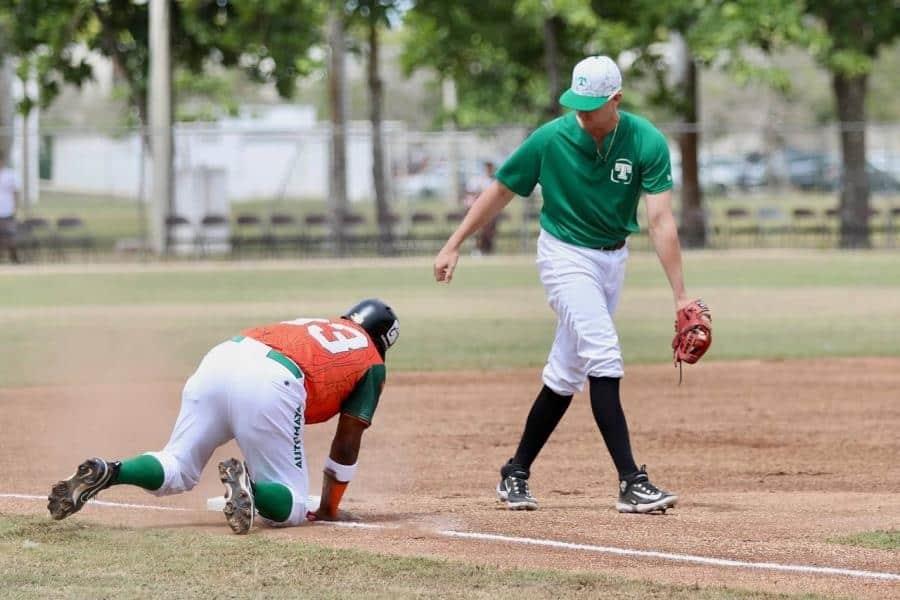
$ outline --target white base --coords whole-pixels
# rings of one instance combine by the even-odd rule
[[[225,496],[217,496],[215,497],[211,497],[207,499],[207,511],[222,511],[225,505]],[[309,496],[307,502],[306,507],[307,511],[315,512],[318,508],[320,503],[320,496]]]

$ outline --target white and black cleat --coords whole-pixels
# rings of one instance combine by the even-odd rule
[[[56,520],[61,520],[81,510],[85,503],[111,484],[119,466],[118,462],[111,463],[99,458],[90,458],[82,463],[71,477],[54,485],[48,497],[48,509],[52,518]]]
[[[220,481],[225,485],[225,503],[223,512],[230,527],[237,534],[246,534],[252,528],[255,512],[255,504],[250,479],[245,463],[232,458],[224,461],[219,464]]]
[[[527,479],[511,475],[502,479],[498,485],[496,490],[498,499],[510,510],[538,510],[538,505],[537,500],[532,496],[529,490]]]
[[[658,488],[650,482],[643,465],[638,474],[629,481],[620,481],[620,491],[616,509],[623,513],[638,513],[642,514],[656,512],[665,514],[666,510],[675,506],[678,501],[678,496]]]

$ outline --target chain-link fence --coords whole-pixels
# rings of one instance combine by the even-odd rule
[[[330,161],[331,133],[329,125],[316,123],[290,129],[266,128],[253,123],[181,124],[174,129],[174,198],[166,219],[170,245],[182,254],[334,254]],[[838,198],[843,184],[837,126],[808,130],[720,131],[710,127],[700,131],[699,179],[703,191],[709,245],[716,247],[798,246],[833,247],[839,238]],[[349,253],[433,253],[460,221],[469,203],[489,183],[492,166],[499,166],[528,133],[523,127],[480,131],[413,132],[397,121],[384,124],[384,173],[389,210],[390,238],[376,224],[370,124],[356,121],[346,128],[348,212],[341,221]],[[57,257],[72,249],[98,253],[140,252],[145,246],[150,178],[150,137],[130,128],[104,131],[44,128],[28,135],[31,196],[18,213],[21,246],[32,249],[32,258]],[[900,213],[900,125],[871,124],[866,128],[873,245],[894,246]],[[510,252],[530,251],[536,238],[541,200],[539,187],[531,198],[515,200],[498,221],[492,245],[479,246],[483,251]],[[681,172],[677,140],[685,127],[662,125],[671,141],[677,212]],[[644,235],[634,236],[634,248],[650,247]],[[23,179],[21,151],[12,161]]]

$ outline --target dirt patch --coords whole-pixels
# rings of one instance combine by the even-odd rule
[[[556,540],[575,543],[750,561],[810,565],[898,573],[899,552],[828,544],[825,539],[864,531],[900,529],[900,401],[900,359],[837,359],[833,360],[714,362],[691,367],[681,388],[670,365],[630,367],[622,388],[638,462],[646,463],[654,481],[683,495],[679,507],[663,516],[620,515],[613,510],[617,478],[583,395],[578,396],[533,469],[532,487],[543,508],[533,514],[501,511],[493,498],[498,468],[513,450],[540,380],[537,370],[482,373],[399,374],[391,377],[371,431],[366,434],[358,478],[349,489],[346,507],[366,523],[382,525],[383,529],[352,529],[317,525],[288,530],[258,530],[253,534],[312,540],[329,545],[408,555],[439,556],[490,565],[602,571],[639,579],[784,592],[810,592],[885,599],[900,592],[900,583],[826,575],[764,571],[446,537],[436,532],[447,529]],[[0,450],[6,458],[1,493],[41,495],[86,456],[121,457],[164,445],[177,412],[181,382],[0,389]],[[102,499],[199,510],[172,512],[89,506],[75,518],[140,527],[193,527],[228,533],[220,515],[203,511],[206,497],[222,493],[213,469],[208,469],[195,492],[161,500],[134,489],[113,488]],[[312,464],[323,462],[334,425],[311,426],[308,444]],[[0,497],[0,511],[36,513],[44,510],[40,501]],[[237,453],[230,444],[217,452],[212,461]]]

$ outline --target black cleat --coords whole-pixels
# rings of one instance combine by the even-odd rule
[[[506,464],[501,470],[501,480],[498,484],[496,492],[499,500],[504,503],[509,510],[538,510],[537,500],[531,495],[527,481],[529,476],[527,471],[516,465]]]
[[[120,466],[119,462],[108,462],[99,458],[91,458],[82,463],[71,477],[66,480],[60,481],[52,487],[48,500],[48,509],[53,519],[61,520],[81,510],[86,502],[95,496],[102,490],[110,486]]]
[[[252,528],[255,512],[255,504],[250,479],[245,463],[232,458],[220,463],[219,468],[220,479],[225,486],[225,504],[223,512],[231,529],[237,534],[246,534]]]
[[[678,501],[678,496],[658,488],[650,482],[643,464],[637,474],[629,480],[620,481],[620,492],[616,507],[619,512],[628,513],[647,513],[658,511],[665,513],[667,509],[675,506]]]

